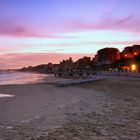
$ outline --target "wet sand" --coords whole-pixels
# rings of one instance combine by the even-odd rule
[[[0,140],[43,140],[136,140],[140,139],[140,78],[122,77],[116,77],[106,76],[105,80],[88,84],[81,85],[62,88],[57,87],[51,84],[37,83],[39,84],[16,85],[12,85],[0,86],[0,93],[5,94],[16,95],[11,98],[0,98]]]

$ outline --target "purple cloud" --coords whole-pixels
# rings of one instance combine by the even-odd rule
[[[137,33],[140,34],[140,28],[139,23],[140,25],[140,20],[138,19],[134,19],[134,16],[132,15],[128,15],[130,16],[127,16],[123,18],[119,19],[119,18],[117,19],[109,17],[108,19],[108,17],[100,18],[98,21],[94,22],[87,22],[79,20],[76,20],[70,21],[66,23],[65,24],[65,29],[63,29],[67,32],[74,31],[72,32],[77,31],[83,31],[87,30],[85,31],[104,30],[112,30],[116,31],[117,30],[127,32]]]
[[[15,18],[13,19],[15,20],[5,20],[0,22],[0,35],[12,36],[19,37],[39,37],[54,38],[75,38],[72,36],[68,36],[56,35],[49,32],[44,31],[47,29],[40,29],[39,31],[35,30],[40,27],[34,27],[33,25],[33,27],[30,25],[24,25],[21,20],[19,23],[19,20]]]

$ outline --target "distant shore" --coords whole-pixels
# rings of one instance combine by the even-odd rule
[[[76,140],[92,140],[96,139],[103,140],[113,140],[111,139],[119,140],[128,139],[135,140],[140,138],[140,93],[139,95],[140,87],[140,79],[132,77],[125,77],[121,76],[119,77],[105,76],[105,80],[76,86],[72,86],[63,88],[57,87],[53,84],[39,83],[19,85],[1,85],[0,90],[1,94],[7,94],[14,95],[14,97],[0,98],[0,140],[18,140],[33,139],[46,140],[69,140],[67,139]],[[59,81],[67,79],[62,79],[56,78],[52,76],[47,79],[50,83]]]

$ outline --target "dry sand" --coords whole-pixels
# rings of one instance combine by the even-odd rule
[[[105,77],[105,80],[94,83],[86,84],[80,86],[76,86],[61,88],[53,86],[55,85],[43,84],[43,83],[23,85],[12,85],[0,86],[0,93],[5,94],[10,94],[15,96],[11,98],[0,98],[0,140],[43,140],[140,140],[140,78],[118,77],[109,77]]]

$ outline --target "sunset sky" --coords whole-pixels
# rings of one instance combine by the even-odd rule
[[[83,56],[88,55],[93,57],[97,50],[104,47],[116,47],[122,50],[126,46],[136,44],[140,44],[140,14],[139,10],[140,4],[140,0],[1,0],[0,3],[0,69],[14,68],[51,62],[56,63],[63,59],[68,59],[71,55],[75,60]]]

